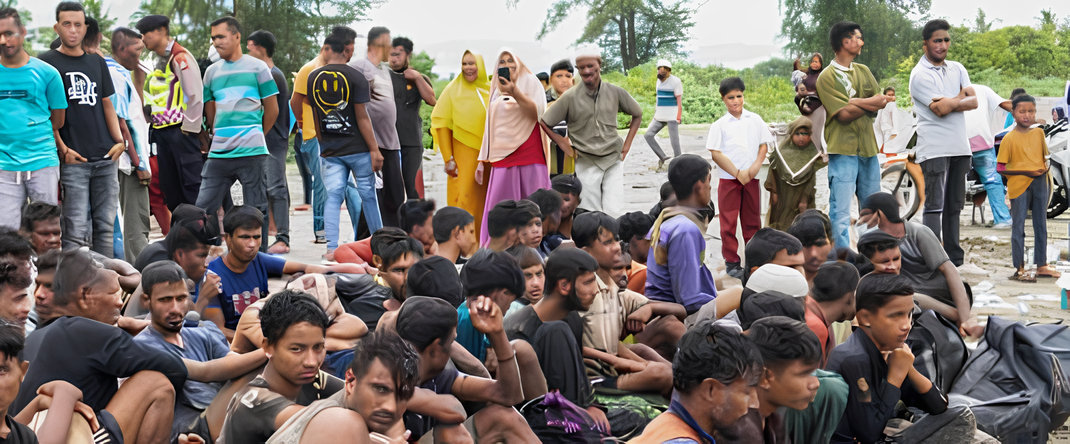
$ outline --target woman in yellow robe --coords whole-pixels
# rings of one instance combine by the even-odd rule
[[[462,58],[462,71],[447,86],[441,94],[431,116],[431,125],[435,146],[442,154],[447,175],[447,205],[463,208],[475,217],[476,239],[479,235],[487,191],[488,172],[484,172],[483,185],[478,184],[475,176],[484,130],[490,92],[483,57],[466,50]]]

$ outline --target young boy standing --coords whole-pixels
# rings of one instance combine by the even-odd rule
[[[760,216],[760,187],[756,177],[767,154],[768,147],[774,140],[763,119],[755,113],[743,110],[745,84],[739,77],[732,77],[721,81],[719,90],[728,112],[711,126],[706,145],[719,169],[718,204],[720,211],[720,221],[722,245],[722,254],[725,260],[728,274],[738,279],[742,278],[743,273],[738,252],[738,241],[736,237],[737,218],[742,224],[744,243],[748,242],[761,225]]]
[[[1008,196],[1011,200],[1012,234],[1012,249],[1013,261],[1016,271],[1012,279],[1027,281],[1035,281],[1035,277],[1025,275],[1024,260],[1024,235],[1026,214],[1028,209],[1033,209],[1033,228],[1035,241],[1034,258],[1037,268],[1035,276],[1051,277],[1059,277],[1060,273],[1047,264],[1046,246],[1047,242],[1046,211],[1050,190],[1046,175],[1048,167],[1045,159],[1049,154],[1043,129],[1030,127],[1035,123],[1036,106],[1034,97],[1023,93],[1012,100],[1012,111],[1016,124],[1015,128],[1004,137],[997,159],[997,170],[1008,179]]]

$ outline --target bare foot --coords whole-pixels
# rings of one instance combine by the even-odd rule
[[[272,245],[268,248],[267,253],[272,254],[286,254],[290,252],[290,249],[287,244],[281,241],[277,241]]]
[[[1061,273],[1056,270],[1055,268],[1050,265],[1044,265],[1037,268],[1036,273],[1036,277],[1048,277],[1057,278],[1061,277]]]
[[[330,262],[334,262],[335,261],[334,254],[333,252],[329,252],[321,256],[322,259]]]

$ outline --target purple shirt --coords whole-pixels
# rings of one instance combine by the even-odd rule
[[[704,265],[702,255],[706,247],[706,242],[698,227],[685,216],[676,216],[661,224],[659,244],[666,246],[669,253],[667,266],[658,265],[654,259],[648,262],[645,296],[651,300],[677,303],[684,306],[688,314],[698,311],[702,306],[716,298],[717,294],[711,271]],[[652,245],[649,258],[655,257]]]

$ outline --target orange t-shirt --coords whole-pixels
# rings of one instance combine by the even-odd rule
[[[700,443],[708,443],[691,427],[682,419],[678,416],[670,412],[663,412],[647,425],[641,435],[629,441],[629,444],[659,444],[678,439],[690,439]]]
[[[647,266],[632,260],[631,269],[627,272],[628,282],[628,289],[640,294],[645,294],[645,290],[647,273]]]
[[[1034,128],[1024,134],[1016,129],[1008,132],[1001,141],[997,162],[1006,165],[1006,170],[1015,171],[1031,171],[1046,168],[1046,159],[1049,154],[1043,130],[1039,128]],[[1008,198],[1013,199],[1019,197],[1036,178],[1024,175],[1007,175]]]

